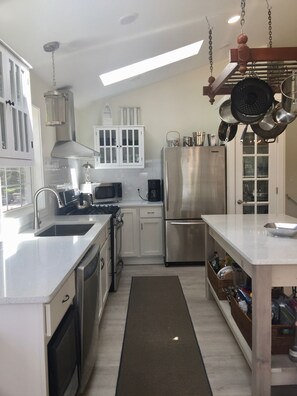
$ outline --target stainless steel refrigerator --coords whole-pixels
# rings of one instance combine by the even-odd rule
[[[225,146],[198,146],[196,147],[170,147],[162,149],[162,160],[165,236],[165,265],[176,263],[195,263],[203,261],[205,248],[204,224],[201,218],[202,214],[226,214],[226,152]]]

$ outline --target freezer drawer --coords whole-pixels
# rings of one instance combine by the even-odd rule
[[[183,263],[204,262],[205,258],[204,254],[205,246],[204,222],[201,220],[167,220],[165,223],[165,264],[174,263]]]

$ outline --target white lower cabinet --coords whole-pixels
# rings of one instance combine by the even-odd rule
[[[75,271],[73,271],[63,283],[51,301],[47,303],[29,302],[20,304],[14,303],[0,304],[0,348],[1,352],[0,365],[0,395],[11,396],[21,395],[26,396],[49,396],[48,381],[48,358],[47,347],[70,305],[73,303],[75,295]],[[99,241],[101,257],[100,291],[101,295],[101,306],[99,315],[101,316],[107,299],[111,281],[111,244],[110,223],[108,222],[102,229],[99,235]]]
[[[163,224],[162,207],[154,206],[147,206],[145,207],[122,208],[123,218],[124,224],[122,232],[122,248],[121,252],[123,257],[125,258],[124,262],[127,264],[163,263]]]
[[[1,339],[0,342],[1,348],[0,371],[0,395],[11,396],[21,395],[24,396],[48,396],[48,376],[47,345],[68,308],[72,304],[75,291],[75,274],[73,272],[60,288],[52,300],[49,304],[35,303],[13,304],[0,304],[0,315],[1,319],[0,328]]]
[[[122,241],[121,242],[121,253],[122,257],[132,257],[139,256],[140,252],[139,229],[139,208],[122,208],[121,211],[123,215]]]
[[[99,319],[101,319],[104,307],[107,299],[110,286],[111,282],[111,243],[110,224],[102,229],[99,236],[100,256],[100,276],[99,299]]]

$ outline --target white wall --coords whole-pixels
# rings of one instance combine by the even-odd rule
[[[208,85],[209,69],[197,69],[155,84],[115,97],[94,103],[87,108],[81,110],[76,113],[77,135],[77,140],[85,145],[93,147],[93,126],[102,124],[102,111],[106,103],[110,104],[114,126],[120,124],[120,106],[141,107],[141,122],[145,127],[145,159],[146,165],[144,170],[95,170],[91,172],[92,181],[123,181],[123,194],[126,199],[132,199],[137,198],[137,188],[141,189],[144,197],[147,189],[147,179],[161,178],[161,169],[160,160],[162,147],[166,145],[166,132],[171,131],[179,131],[181,136],[192,136],[192,131],[201,131],[212,134],[217,134],[218,126],[220,121],[217,107],[217,103],[221,98],[217,97],[214,105],[210,105],[208,96],[202,96],[202,89],[204,85]],[[221,70],[226,64],[223,63],[217,66],[217,70]]]

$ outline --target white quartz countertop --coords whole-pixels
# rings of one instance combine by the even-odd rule
[[[269,215],[203,215],[202,218],[210,227],[251,264],[258,265],[297,264],[297,237],[277,237],[270,235],[264,226],[267,223],[297,223],[297,219],[293,217],[284,215],[275,215],[271,214]]]
[[[123,200],[118,203],[118,206],[123,208],[128,207],[137,207],[154,206],[163,207],[163,201],[158,201],[156,202],[143,200],[139,199],[140,200]]]
[[[71,273],[77,266],[88,249],[99,234],[101,229],[110,221],[110,215],[83,215],[79,216],[56,216],[43,223],[41,229],[45,228],[54,223],[95,223],[86,234],[81,236],[43,237],[35,237],[33,228],[3,241],[0,253],[0,304],[31,303],[46,303],[51,301],[63,282],[68,278]]]

